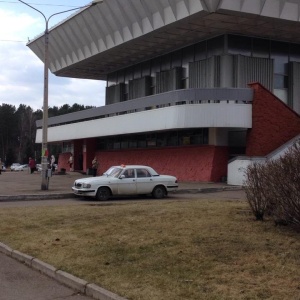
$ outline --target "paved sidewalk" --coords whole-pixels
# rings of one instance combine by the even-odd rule
[[[36,173],[30,174],[25,171],[14,172],[7,171],[0,174],[0,201],[16,200],[37,199],[43,200],[44,199],[51,199],[68,198],[74,196],[71,189],[73,184],[76,179],[84,177],[91,177],[87,175],[76,172],[67,172],[66,175],[53,175],[49,180],[49,186],[48,190],[41,190],[42,177],[40,173]],[[242,187],[236,186],[230,186],[225,183],[194,182],[179,182],[179,189],[175,193],[200,193],[217,192],[231,190],[238,190]]]
[[[0,261],[1,265],[0,280],[0,300],[41,300],[52,299],[85,300],[92,299],[92,298],[85,296],[74,290],[61,284],[53,279],[40,273],[35,270],[4,254],[0,252]]]
[[[54,299],[87,300],[92,298],[98,300],[126,300],[126,299],[99,286],[79,278],[71,274],[58,269],[38,259],[13,249],[6,245],[0,242],[0,263],[1,267],[0,278],[0,300],[41,300]]]

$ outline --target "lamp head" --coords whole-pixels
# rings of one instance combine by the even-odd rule
[[[92,6],[103,3],[103,0],[94,0],[91,2],[91,6]]]

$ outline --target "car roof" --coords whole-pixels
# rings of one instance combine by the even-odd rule
[[[118,166],[111,166],[113,167],[125,169],[132,168],[145,168],[149,170],[152,175],[158,175],[158,174],[152,167],[144,165],[128,165],[122,164]]]
[[[111,166],[113,167],[125,168],[123,169],[127,168],[148,168],[152,169],[151,167],[144,165],[130,165],[123,164],[119,165]]]

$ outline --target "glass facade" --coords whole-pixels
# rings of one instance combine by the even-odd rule
[[[172,147],[180,146],[201,145],[208,145],[208,128],[195,128],[197,129],[180,130],[174,131],[160,132],[141,134],[136,134],[99,138],[97,140],[97,150],[111,150],[130,149],[147,148]]]
[[[63,142],[62,147],[62,153],[69,152],[74,153],[74,146],[73,142]]]
[[[288,93],[289,71],[289,63],[292,61],[300,62],[300,45],[289,43],[259,38],[235,35],[222,35],[203,41],[197,43],[175,51],[166,55],[159,57],[153,59],[120,71],[109,74],[107,85],[116,85],[122,83],[127,85],[129,80],[141,78],[147,76],[151,76],[151,92],[152,95],[160,91],[156,89],[157,82],[156,78],[159,73],[168,71],[177,68],[181,68],[181,82],[180,87],[184,89],[190,88],[189,67],[190,63],[198,61],[204,61],[212,57],[220,57],[228,55],[241,55],[247,57],[271,59],[273,66],[273,89],[272,91],[285,102],[287,102]],[[213,76],[221,76],[221,74],[216,74]],[[169,78],[170,82],[175,79]],[[227,87],[235,87],[233,85]]]

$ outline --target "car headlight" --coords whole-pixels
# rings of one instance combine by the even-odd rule
[[[82,186],[84,188],[91,188],[91,184],[85,183],[83,183]]]

